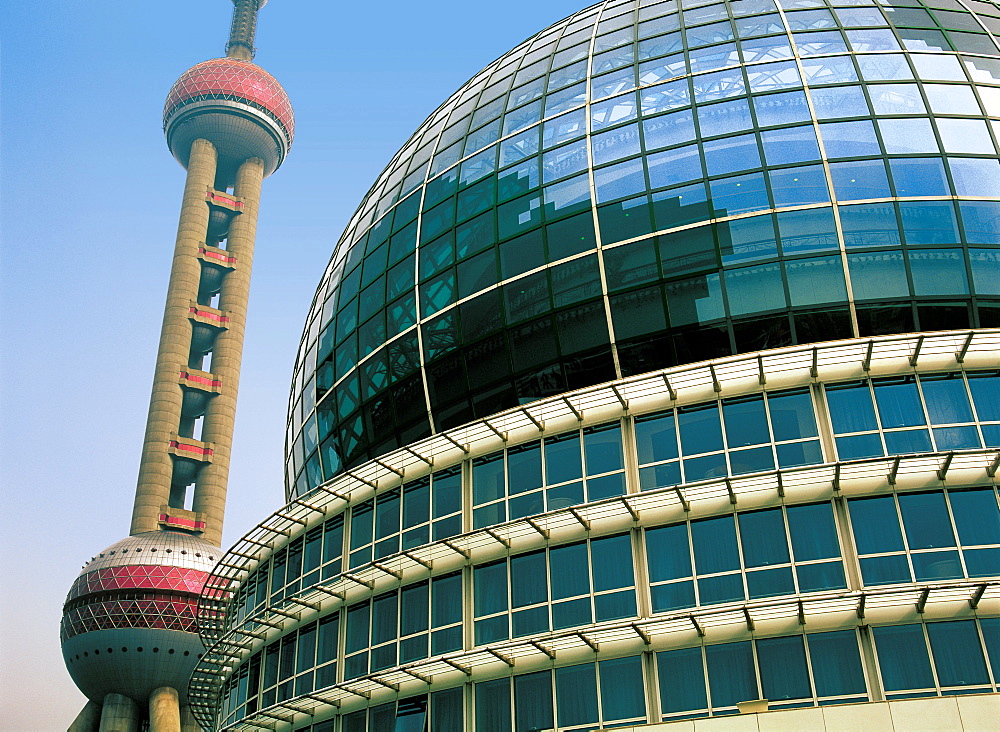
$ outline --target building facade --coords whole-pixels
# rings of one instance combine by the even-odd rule
[[[227,551],[201,592],[199,625],[208,650],[192,675],[187,695],[203,727],[331,732],[575,730],[674,723],[707,728],[987,728],[1000,709],[1000,514],[996,475],[1000,461],[1000,8],[977,0],[734,0],[725,2],[606,0],[546,29],[477,74],[429,117],[376,181],[334,249],[305,326],[289,402],[286,504]]]

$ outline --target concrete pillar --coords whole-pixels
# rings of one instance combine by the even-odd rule
[[[154,689],[149,698],[149,726],[150,732],[181,732],[181,725],[178,692],[171,687],[165,686]]]
[[[66,732],[98,732],[100,723],[102,709],[101,705],[93,701],[88,701],[87,703],[68,728]]]
[[[169,502],[173,462],[168,450],[170,441],[178,432],[182,404],[182,391],[178,383],[179,372],[187,367],[192,331],[188,317],[190,302],[197,298],[201,271],[197,248],[205,242],[209,213],[206,194],[213,186],[217,164],[217,154],[213,144],[203,139],[198,139],[192,144],[165,307],[132,518],[131,534],[157,530],[160,506]]]
[[[229,327],[218,335],[212,357],[212,371],[222,382],[221,392],[209,401],[202,425],[202,440],[213,443],[215,451],[211,463],[204,466],[198,475],[192,510],[203,513],[207,524],[202,538],[216,545],[221,545],[224,514],[242,355],[261,188],[264,175],[263,161],[253,157],[240,165],[236,175],[234,194],[244,200],[243,212],[232,219],[226,247],[237,260],[235,268],[225,276],[220,293],[219,308],[230,316]]]
[[[99,732],[137,732],[139,724],[139,709],[137,704],[129,698],[115,693],[110,693],[104,697],[101,713]]]

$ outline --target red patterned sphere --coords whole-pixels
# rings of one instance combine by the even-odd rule
[[[274,77],[253,63],[230,58],[220,58],[199,63],[181,75],[168,93],[164,109],[164,129],[171,152],[185,166],[193,139],[205,138],[215,145],[224,164],[234,165],[250,157],[258,157],[264,161],[266,174],[270,174],[281,164],[291,145],[294,133],[294,115],[287,93]]]

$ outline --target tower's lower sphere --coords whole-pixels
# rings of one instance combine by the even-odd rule
[[[207,577],[221,550],[198,538],[178,532],[158,531],[129,536],[107,548],[86,565],[68,593],[61,624],[61,636],[64,659],[75,684],[92,700],[100,702],[108,693],[119,693],[141,703],[158,687],[169,686],[178,691],[184,704],[188,677],[204,650],[197,631],[197,602]]]

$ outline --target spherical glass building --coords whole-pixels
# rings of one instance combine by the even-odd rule
[[[288,425],[286,505],[229,551],[202,593],[202,633],[209,648],[188,689],[203,724],[239,729],[490,731],[578,730],[756,713],[760,725],[917,728],[926,719],[969,730],[1000,710],[1000,516],[996,487],[1000,437],[1000,57],[1000,7],[975,0],[736,0],[725,2],[623,0],[599,3],[541,32],[473,77],[422,125],[371,188],[335,249],[308,318],[295,371]]]

